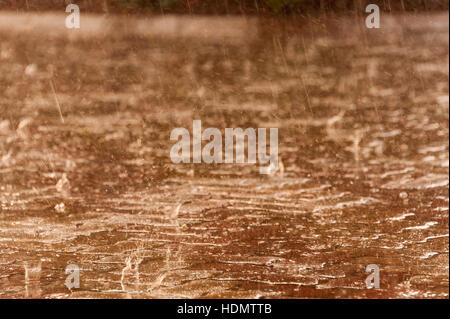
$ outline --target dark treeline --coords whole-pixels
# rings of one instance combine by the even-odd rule
[[[134,13],[138,12],[153,13],[177,13],[200,14],[286,14],[292,13],[307,14],[337,12],[363,12],[366,5],[370,3],[378,4],[383,11],[391,12],[406,11],[424,11],[449,10],[449,0],[77,0],[0,0],[0,10],[13,10],[28,11],[43,10],[63,10],[67,4],[72,3],[78,4],[82,10],[92,12],[111,12]]]

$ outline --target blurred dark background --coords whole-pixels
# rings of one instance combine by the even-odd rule
[[[176,13],[199,14],[312,14],[334,12],[363,12],[367,4],[372,3],[379,5],[381,10],[389,12],[408,11],[425,11],[448,10],[449,6],[449,0],[81,0],[77,1],[51,0],[0,0],[0,10],[60,10],[70,3],[77,3],[82,10],[93,12],[144,13]]]

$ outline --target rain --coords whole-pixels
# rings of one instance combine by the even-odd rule
[[[366,27],[365,1],[225,1],[207,5],[201,1],[148,1],[151,5],[139,8],[138,1],[80,1],[80,28],[67,28],[65,5],[33,0],[0,2],[0,298],[449,298],[449,28],[448,1],[421,1],[417,7],[409,1],[371,1],[380,5],[380,28]],[[278,161],[271,174],[260,174],[260,163],[171,161],[171,131],[177,127],[192,131],[194,120],[201,120],[202,128],[216,128],[225,136],[225,128],[278,128]],[[368,289],[366,266],[377,265],[380,271],[380,288]],[[79,267],[80,285],[69,289],[65,284],[69,264]]]

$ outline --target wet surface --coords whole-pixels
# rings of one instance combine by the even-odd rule
[[[350,17],[338,22],[312,20],[305,24],[261,20],[259,36],[243,43],[185,38],[167,40],[118,32],[113,36],[71,39],[64,36],[48,36],[38,30],[18,33],[0,28],[0,298],[26,297],[47,298],[111,297],[118,298],[285,298],[449,298],[449,187],[448,14],[389,19],[381,30],[367,30]],[[269,176],[260,175],[258,165],[173,164],[170,160],[170,131],[178,126],[192,130],[192,120],[201,118],[203,127],[278,127],[281,164],[277,173]],[[81,288],[70,291],[64,286],[66,265],[75,264],[81,267]],[[366,265],[380,266],[381,289],[366,289]]]

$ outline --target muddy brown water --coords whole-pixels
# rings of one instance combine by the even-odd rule
[[[390,17],[379,31],[364,29],[362,18],[347,17],[339,20],[311,19],[306,25],[283,21],[260,21],[258,34],[237,42],[230,38],[217,41],[192,37],[163,37],[134,34],[119,30],[112,35],[73,38],[13,26],[0,28],[0,298],[447,298],[449,293],[449,147],[448,14],[425,15]],[[170,131],[179,126],[191,131],[194,118],[202,120],[203,127],[278,127],[281,168],[271,176],[260,175],[258,165],[173,164],[170,160]],[[70,291],[64,286],[66,265],[75,264],[81,268],[81,288]],[[380,266],[380,289],[366,289],[366,268],[370,263]]]

